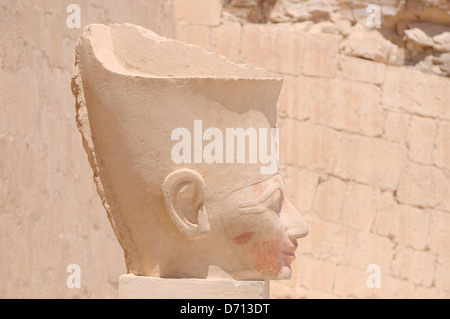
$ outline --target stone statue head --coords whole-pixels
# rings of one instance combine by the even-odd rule
[[[264,70],[247,65],[237,65],[216,54],[207,52],[201,48],[161,37],[148,30],[132,25],[119,25],[90,25],[84,31],[78,42],[72,87],[77,100],[77,121],[94,175],[98,191],[117,237],[124,250],[128,272],[136,275],[182,278],[287,279],[291,274],[290,265],[293,261],[298,238],[306,236],[308,231],[305,221],[286,197],[283,182],[278,172],[276,121],[276,104],[283,80],[269,76]]]

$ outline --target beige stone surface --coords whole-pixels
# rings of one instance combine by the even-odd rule
[[[173,0],[174,11],[174,15],[177,23],[181,24],[202,25],[216,25],[220,24],[221,12],[221,5],[219,1],[215,0],[204,0],[200,1],[192,0]]]
[[[199,25],[177,25],[176,27],[175,34],[176,38],[186,43],[201,46],[206,49],[209,49],[209,44],[210,30],[207,26]]]
[[[450,99],[450,79],[431,74],[427,74],[416,70],[411,70],[398,67],[388,67],[386,76],[386,80],[383,84],[383,93],[382,102],[384,108],[392,110],[401,110],[408,113],[416,114],[427,117],[439,118],[449,120],[450,118],[450,110],[447,103]]]
[[[381,136],[383,131],[384,121],[385,116],[383,110],[379,107],[381,94],[379,88],[373,84],[369,84],[343,80],[334,81],[333,86],[329,102],[314,115],[313,120],[330,127],[370,136]]]
[[[303,257],[298,260],[299,264],[299,268],[298,270],[300,278],[300,285],[308,290],[313,291],[318,291],[327,293],[331,293],[333,285],[336,268],[336,264],[305,257],[304,259]]]
[[[411,160],[419,163],[431,165],[433,161],[433,151],[437,134],[437,126],[435,122],[431,119],[416,117],[412,117],[410,123],[407,142],[409,146],[409,157]]]
[[[440,170],[434,167],[421,165],[413,163],[408,163],[402,175],[398,190],[398,198],[400,202],[412,205],[426,207],[435,207],[443,203],[448,193],[449,189],[444,173]]]
[[[450,270],[450,257],[446,256],[441,256],[438,258],[438,262],[436,270],[435,282],[435,286],[438,288],[444,289],[444,290],[448,291],[450,287],[450,278],[449,274]]]
[[[416,251],[410,248],[398,247],[397,249],[395,258],[392,265],[394,274],[399,277],[410,281],[424,287],[431,287],[434,278],[436,266],[436,256],[432,253],[420,251]]]
[[[431,250],[433,252],[443,256],[450,256],[450,244],[449,246],[450,238],[449,228],[450,226],[450,214],[447,212],[437,211],[433,211],[431,214],[430,229],[428,237],[428,243]]]
[[[280,142],[280,158],[284,158],[284,163],[298,167],[320,172],[322,171],[331,172],[337,157],[339,151],[340,137],[338,133],[330,129],[325,127],[304,122],[299,122],[294,120],[290,120],[280,124]]]
[[[237,62],[239,58],[239,54],[241,46],[241,39],[242,27],[239,23],[235,22],[231,22],[229,23],[225,23],[218,26],[210,29],[210,35],[211,47],[213,47],[215,52],[224,56],[228,58],[230,61]]]
[[[446,297],[445,291],[440,289],[433,288],[429,289],[429,288],[418,287],[415,291],[414,298],[417,299],[445,299]]]
[[[450,122],[441,122],[436,124],[439,125],[439,132],[437,136],[436,144],[434,152],[434,156],[436,165],[443,168],[450,169]]]
[[[410,118],[408,114],[396,112],[388,112],[385,123],[383,137],[388,140],[394,142],[401,143],[405,143],[406,138],[409,126]]]
[[[82,26],[92,23],[131,22],[150,28],[158,33],[200,45],[225,56],[232,61],[257,63],[285,79],[278,105],[281,137],[282,164],[290,164],[282,173],[289,185],[301,185],[298,189],[289,186],[289,196],[307,218],[311,234],[299,247],[301,254],[294,263],[292,281],[272,282],[271,296],[279,298],[353,298],[378,297],[450,298],[448,266],[450,197],[445,189],[450,184],[449,163],[449,110],[450,90],[447,46],[449,18],[448,3],[423,0],[421,6],[401,6],[401,0],[382,3],[382,30],[364,30],[368,14],[365,8],[374,1],[345,1],[351,5],[338,6],[329,2],[280,0],[273,6],[257,7],[264,1],[255,1],[256,7],[225,9],[220,20],[220,5],[213,1],[180,1],[176,13],[170,1],[118,1],[84,0],[80,1]],[[118,276],[125,272],[121,248],[114,239],[97,195],[74,122],[73,99],[67,85],[72,67],[75,42],[82,30],[66,28],[68,1],[27,1],[18,2],[0,1],[0,23],[2,27],[0,53],[0,150],[0,206],[0,297],[50,297],[65,298],[118,297]],[[368,230],[364,219],[350,226],[340,207],[348,199],[342,194],[355,183],[381,191],[372,227]],[[302,258],[328,269],[336,268],[331,293],[302,286]],[[377,261],[382,263],[382,291],[367,291],[365,265]],[[68,263],[78,263],[82,270],[82,289],[67,289],[66,284]],[[373,201],[359,204],[354,200],[352,216],[363,216],[374,209]],[[364,54],[364,59],[345,54],[344,45],[361,36],[360,43],[353,41],[354,52]],[[322,286],[321,279],[313,276],[305,280],[311,287],[328,289],[330,278]],[[335,104],[344,112],[317,122],[324,110],[330,115]],[[436,136],[430,153],[430,138],[424,133],[435,130]],[[384,112],[383,129],[380,135],[378,109]],[[318,39],[330,39],[332,43],[310,42],[316,35]],[[437,267],[434,272],[428,271],[434,259]],[[433,48],[422,46],[432,38]],[[429,283],[431,275],[434,283],[429,287],[420,283]],[[367,59],[387,61],[391,66]],[[378,87],[380,98],[374,98]],[[247,20],[264,24],[248,24]],[[305,51],[312,46],[316,51]]]
[[[76,40],[82,30],[68,28],[65,21],[70,14],[65,11],[71,1],[0,1],[0,25],[2,32],[0,40],[0,216],[0,298],[118,298],[118,278],[126,269],[123,260],[123,253],[114,236],[92,182],[92,176],[74,120],[73,99],[69,84],[74,61],[73,57]],[[131,21],[154,29],[169,36],[174,35],[170,4],[158,0],[126,2],[125,1],[79,1],[81,12],[81,26],[94,22]],[[81,289],[69,289],[65,282],[71,274],[66,271],[69,264],[78,264],[81,270]]]
[[[305,213],[311,209],[314,198],[316,191],[317,186],[320,177],[319,174],[314,173],[306,170],[302,170],[297,168],[291,167],[285,167],[287,168],[282,168],[281,173],[283,177],[286,188],[287,194],[289,197],[293,199],[292,202],[294,205],[300,212]]]
[[[346,79],[353,81],[372,83],[379,85],[384,81],[386,72],[386,65],[381,63],[374,63],[370,61],[358,58],[351,57],[345,56],[340,56],[339,61],[339,67],[341,71],[342,76]]]
[[[241,53],[240,57],[243,62],[250,63],[268,70],[293,75],[299,75],[301,71],[302,61],[305,61],[304,55],[305,37],[303,33],[288,27],[278,27],[266,25],[254,24],[245,24],[243,28]]]
[[[374,139],[353,135],[348,135],[343,138],[342,145],[334,171],[336,175],[349,179],[375,186],[384,189],[395,189],[400,179],[405,162],[406,156],[406,147],[400,144],[396,144],[380,139]]]
[[[360,270],[366,271],[368,266],[374,264],[380,267],[383,275],[389,274],[391,273],[390,268],[391,263],[394,257],[394,243],[387,238],[373,234],[361,232],[358,234],[359,246],[354,250],[352,258],[351,266]]]
[[[378,234],[389,237],[395,242],[421,250],[425,249],[427,244],[428,232],[430,221],[430,214],[428,211],[405,205],[399,205],[390,194],[384,196],[374,224],[374,229]]]
[[[305,75],[329,78],[335,77],[337,70],[337,50],[340,37],[336,35],[326,34],[311,34],[306,37],[306,41],[305,54],[303,62],[303,74]]]
[[[264,299],[268,298],[270,291],[269,282],[259,281],[243,281],[221,280],[182,279],[168,279],[153,277],[142,277],[131,275],[122,275],[119,280],[119,299]]]
[[[343,208],[347,193],[347,184],[341,180],[336,178],[330,178],[320,183],[320,184],[317,188],[317,191],[315,195],[313,208],[317,213],[323,220],[333,221],[337,221],[341,215],[342,208]]]
[[[351,183],[347,194],[345,204],[344,204],[340,218],[340,222],[350,227],[368,232],[370,231],[379,206],[380,198],[380,192],[377,188],[359,184]]]
[[[410,282],[389,276],[381,276],[381,288],[377,288],[371,289],[367,287],[366,282],[369,273],[349,267],[337,266],[335,286],[334,290],[336,294],[346,298],[370,298],[409,299],[414,297],[414,284]]]
[[[334,81],[330,79],[307,77],[306,76],[296,77],[286,76],[280,95],[278,107],[280,115],[289,117],[300,120],[313,119],[317,118],[322,109],[329,108],[332,102],[332,96],[334,88]]]

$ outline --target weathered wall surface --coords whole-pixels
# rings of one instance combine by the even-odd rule
[[[90,23],[130,22],[150,28],[169,36],[173,33],[172,9],[167,1],[153,0],[104,0],[84,1],[38,0],[16,1],[0,0],[0,123],[0,298],[92,298],[116,298],[118,294],[118,276],[126,271],[122,251],[115,237],[95,189],[90,169],[75,122],[75,101],[70,89],[71,75],[75,54],[75,42],[82,30],[67,28],[67,5],[74,3],[80,5],[82,27]],[[81,268],[81,289],[67,289],[66,280],[69,275],[66,271],[68,264],[78,264]]]
[[[276,298],[427,298],[450,298],[450,79],[404,66],[391,66],[385,55],[391,50],[382,44],[388,42],[379,32],[345,22],[328,22],[314,18],[314,14],[334,12],[334,7],[311,8],[306,5],[298,9],[310,17],[306,22],[301,19],[280,23],[251,24],[247,20],[249,12],[265,12],[251,8],[265,1],[225,1],[226,11],[221,22],[216,0],[207,0],[200,7],[209,14],[200,21],[192,17],[194,13],[180,5],[177,12],[177,38],[223,54],[233,61],[254,63],[284,77],[285,81],[279,103],[281,136],[280,155],[288,194],[309,222],[310,234],[305,240],[299,240],[301,253],[294,264],[295,271],[292,281],[272,283],[272,296]],[[365,271],[371,263],[381,266],[381,289],[369,289],[366,284],[369,274]],[[366,55],[350,54],[344,49],[351,38],[351,44]],[[364,9],[359,3],[360,20],[365,22]],[[176,0],[175,3],[194,3],[189,0]],[[309,1],[290,1],[304,5]],[[400,2],[390,1],[393,7]]]
[[[131,22],[170,36],[199,45],[224,55],[233,61],[254,63],[286,78],[279,103],[283,173],[290,196],[309,222],[310,236],[301,241],[292,281],[272,283],[272,296],[277,298],[426,297],[450,298],[450,79],[436,74],[446,75],[445,55],[433,46],[446,43],[446,1],[421,1],[427,5],[418,16],[422,22],[438,24],[439,34],[423,36],[419,30],[404,34],[395,17],[407,17],[406,28],[416,29],[414,8],[398,8],[399,1],[388,1],[383,16],[384,29],[368,31],[362,23],[366,20],[365,1],[338,1],[338,6],[317,7],[307,1],[174,0],[174,6],[165,0],[0,1],[0,162],[0,297],[81,297],[117,297],[117,277],[125,271],[121,248],[117,243],[95,190],[91,172],[75,123],[74,99],[69,86],[76,39],[81,31],[66,27],[66,7],[73,2],[80,5],[83,26],[89,23]],[[66,287],[67,264],[78,264],[82,271],[82,288],[70,290]],[[381,290],[367,289],[368,264],[378,264],[382,270]],[[392,29],[401,39],[398,43],[381,33]],[[419,52],[415,61],[409,52]]]

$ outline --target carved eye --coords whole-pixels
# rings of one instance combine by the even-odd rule
[[[276,213],[278,215],[280,214],[282,206],[281,199],[278,195],[276,200],[271,200],[270,204],[266,207]]]
[[[261,214],[266,212],[271,211],[279,215],[281,211],[282,207],[283,197],[283,192],[279,187],[274,187],[268,190],[265,195],[261,196],[265,199],[259,199],[254,201],[241,204],[239,210],[241,215]]]

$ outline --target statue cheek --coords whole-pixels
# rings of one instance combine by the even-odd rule
[[[237,236],[232,239],[233,243],[237,245],[244,245],[249,243],[253,236],[254,232],[247,232],[242,234],[238,236]]]
[[[282,256],[283,242],[283,232],[281,228],[270,236],[255,243],[250,249],[250,258],[254,266],[259,272],[272,276],[277,276],[281,271],[284,264]]]

